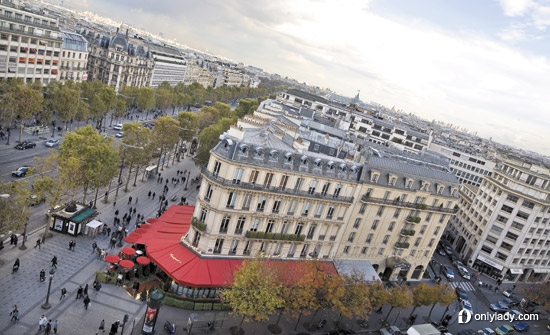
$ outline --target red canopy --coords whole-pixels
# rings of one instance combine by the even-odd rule
[[[144,228],[140,228],[142,227],[135,229],[135,232],[141,234],[143,234],[147,232],[148,230]]]
[[[125,242],[130,243],[132,244],[137,242],[139,238],[139,236],[134,236],[136,235],[132,236],[130,233],[130,235],[125,237],[124,240]]]
[[[153,224],[153,223],[157,222],[158,219],[156,218],[148,218],[146,221],[149,223]]]
[[[120,261],[120,257],[116,255],[108,255],[105,257],[105,261],[111,263],[118,263]]]
[[[133,268],[134,266],[134,262],[133,262],[129,260],[124,260],[120,261],[120,266],[122,266],[124,268]]]
[[[135,254],[136,252],[137,251],[133,248],[129,247],[126,247],[122,249],[122,253],[130,256]]]
[[[150,259],[149,258],[144,256],[139,256],[141,257],[137,257],[136,261],[140,264],[145,265],[150,263]]]
[[[139,227],[141,228],[148,229],[152,228],[152,225],[150,224],[143,224]]]

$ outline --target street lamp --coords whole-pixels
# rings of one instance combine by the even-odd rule
[[[121,182],[121,180],[122,170],[124,165],[125,155],[126,152],[123,148],[123,153],[120,168],[117,185],[114,201],[116,204],[116,202],[118,195]],[[127,147],[144,150],[144,148],[142,147],[135,146],[126,144],[121,142],[120,145]]]
[[[190,175],[190,171],[188,171],[188,176],[187,174],[185,189],[183,190],[187,191],[188,190],[188,186]]]
[[[49,299],[51,287],[52,280],[54,276],[55,272],[54,268],[52,268],[49,272],[49,283],[48,288],[47,295],[45,303],[40,306],[44,309],[48,309],[52,307],[51,306],[49,303]]]

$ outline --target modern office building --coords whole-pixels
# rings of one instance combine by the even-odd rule
[[[550,170],[545,167],[515,160],[507,160],[495,169],[490,177],[485,177],[480,186],[462,185],[458,213],[450,222],[446,237],[465,260],[473,267],[496,278],[514,282],[543,282],[549,280],[550,273]]]
[[[168,82],[172,87],[184,81],[186,70],[186,62],[183,56],[176,49],[156,44],[149,44],[149,49],[154,59],[154,63],[151,81],[149,86],[155,88],[159,86],[163,82]]]
[[[491,176],[492,172],[496,165],[496,163],[473,153],[469,153],[447,146],[442,143],[437,143],[431,142],[429,146],[428,150],[438,153],[449,159],[451,169],[462,185],[465,184],[479,186],[484,178]]]
[[[424,163],[416,157],[410,160],[398,151],[382,154],[381,149],[367,152],[364,164],[308,151],[308,147],[300,139],[282,138],[268,127],[248,128],[233,126],[212,151],[208,165],[202,171],[202,181],[194,214],[194,223],[181,242],[199,254],[233,258],[264,257],[286,259],[306,259],[310,258],[371,261],[374,269],[388,278],[420,279],[427,265],[448,220],[453,215],[459,184],[447,167]]]
[[[37,81],[46,84],[59,78],[59,70],[62,45],[62,36],[59,30],[57,19],[40,12],[31,11],[10,1],[0,0],[0,78],[21,78],[27,83]]]
[[[63,29],[60,29],[63,42],[62,47],[61,56],[60,75],[59,79],[62,81],[72,80],[76,82],[80,82],[88,80],[87,79],[88,44],[86,39],[80,34]]]

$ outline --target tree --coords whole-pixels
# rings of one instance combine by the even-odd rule
[[[181,130],[180,137],[185,141],[191,141],[195,136],[198,129],[198,117],[195,113],[189,112],[179,112],[178,115],[179,127],[186,129],[192,129],[190,130]]]
[[[369,313],[372,309],[370,299],[370,286],[365,279],[363,274],[355,270],[354,270],[349,274],[344,274],[342,277],[345,290],[340,304],[336,306],[338,311],[340,314],[337,322],[339,323],[343,316],[350,318],[351,317],[359,317],[366,319]]]
[[[529,288],[525,287],[522,288],[523,293],[525,294],[530,301],[533,301],[538,303],[545,308],[550,308],[550,285],[549,281],[544,283],[539,283],[536,285],[529,286]]]
[[[25,120],[42,111],[43,107],[43,98],[41,92],[26,86],[19,85],[14,87],[5,94],[4,102],[9,110],[8,115],[19,115],[20,121],[19,143],[22,141],[22,134]]]
[[[380,281],[376,281],[369,284],[368,295],[370,309],[366,310],[364,314],[364,320],[367,320],[368,316],[372,311],[380,308],[384,305],[388,303],[390,297],[390,293],[388,291]]]
[[[213,107],[217,110],[218,110],[221,118],[229,118],[234,116],[230,106],[224,103],[218,102],[216,102]]]
[[[136,180],[139,167],[147,163],[151,157],[151,152],[148,148],[151,141],[151,132],[147,127],[143,127],[140,123],[136,122],[126,123],[123,126],[124,137],[122,141],[125,145],[121,150],[125,156],[125,161],[129,163],[128,176],[125,186],[125,191],[128,192],[128,186],[133,167],[137,164],[135,181]]]
[[[409,318],[413,315],[416,308],[423,306],[428,306],[437,303],[439,295],[439,290],[438,286],[431,286],[426,283],[422,282],[416,286],[412,289],[413,301],[412,300],[413,309],[410,313]]]
[[[219,136],[229,129],[230,125],[234,122],[232,119],[225,118],[220,120],[217,124],[212,125],[206,128],[200,133],[199,138],[199,145],[194,160],[195,164],[201,166],[207,163],[209,159],[210,151],[219,141]]]
[[[447,312],[449,307],[457,298],[455,293],[453,289],[446,283],[445,283],[437,285],[439,286],[438,291],[439,289],[438,296],[438,301],[441,306],[445,306],[446,308],[443,314],[444,317]],[[431,317],[431,313],[433,309],[433,305],[428,317]]]
[[[117,153],[112,143],[113,139],[109,137],[105,138],[98,133],[89,125],[68,133],[59,148],[59,165],[58,170],[61,176],[66,182],[66,187],[75,191],[82,188],[84,195],[83,202],[86,202],[87,191],[91,188],[96,190],[102,186],[106,186],[111,179],[116,175],[118,159]]]
[[[21,181],[9,183],[0,180],[0,235],[6,235],[12,231],[16,231],[22,228],[27,221],[30,211],[30,192],[25,181]]]
[[[201,110],[198,115],[198,121],[197,119],[199,131],[200,132],[207,127],[216,123],[220,118],[220,113],[216,108],[208,106],[206,106],[201,108]]]
[[[238,117],[242,117],[245,115],[253,113],[257,108],[258,108],[259,104],[258,100],[254,99],[250,99],[248,98],[246,99],[242,99],[239,101],[239,105],[236,107],[235,112],[237,113]]]
[[[124,115],[126,111],[127,104],[127,100],[123,97],[119,96],[117,96],[116,101],[114,107],[114,111],[111,115],[111,124],[112,126],[113,117],[117,117],[117,122],[119,118],[124,116]]]
[[[283,300],[280,294],[281,284],[277,282],[276,277],[267,263],[257,260],[245,260],[234,274],[232,287],[221,291],[221,300],[232,308],[234,314],[242,317],[239,327],[239,329],[244,321],[263,321],[268,319],[270,314],[283,306]]]
[[[172,106],[173,94],[167,89],[161,88],[157,88],[156,93],[156,106],[158,109],[165,110],[170,107]]]
[[[137,96],[137,107],[142,110],[148,110],[152,109],[155,105],[155,90],[149,87],[143,87],[139,89],[139,92]]]
[[[59,85],[55,88],[51,97],[50,105],[57,113],[59,119],[65,122],[65,130],[67,130],[67,122],[76,117],[78,109],[80,105],[80,90],[76,84],[72,81],[69,81],[62,85]]]
[[[160,154],[158,159],[157,166],[160,166],[161,159],[164,153],[171,149],[178,140],[180,131],[178,122],[170,116],[163,116],[155,120],[153,129],[152,133],[152,137],[157,147],[160,148]],[[162,166],[164,168],[164,161]]]
[[[393,287],[390,290],[390,294],[389,303],[391,307],[389,311],[384,320],[385,323],[395,307],[396,308],[406,309],[411,306],[412,302],[412,294],[408,286],[404,285]]]

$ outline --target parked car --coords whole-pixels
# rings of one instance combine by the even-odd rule
[[[474,330],[470,329],[464,329],[466,330],[462,330],[458,332],[458,335],[474,335],[476,334]]]
[[[513,307],[519,305],[520,301],[518,299],[514,298],[507,298],[500,301],[499,302],[501,305],[505,305],[509,307]]]
[[[459,287],[458,286],[455,290],[457,297],[459,300],[460,301],[464,300],[468,300],[468,296],[466,292],[462,289]]]
[[[21,150],[30,149],[28,148],[33,148],[37,145],[33,142],[23,141],[25,142],[20,143],[14,147],[16,148],[15,149]]]
[[[116,124],[113,128],[114,130],[118,130],[118,131],[122,130],[123,126],[123,124]]]
[[[54,147],[58,145],[59,145],[60,142],[59,139],[51,139],[49,140],[48,140],[44,143],[46,147]]]
[[[522,313],[517,310],[509,310],[507,313],[511,315],[511,320],[513,320],[517,319],[518,316],[522,314]]]
[[[501,293],[506,297],[513,297],[514,295],[512,291],[506,290]]]
[[[490,328],[485,328],[478,330],[478,334],[481,335],[494,335],[496,334],[494,330]]]
[[[490,305],[490,309],[495,312],[504,313],[508,311],[509,310],[508,306],[499,304],[500,303],[495,303],[497,304],[492,304]]]
[[[462,267],[464,267],[464,264],[457,258],[455,258],[452,262],[457,268]]]
[[[528,331],[529,327],[529,326],[526,322],[522,321],[518,321],[520,322],[514,323],[513,328],[519,332],[523,332]]]
[[[442,256],[445,256],[446,254],[445,250],[441,248],[436,251]]]
[[[453,253],[453,251],[451,247],[449,246],[445,246],[445,251],[447,254],[448,255],[452,255]]]
[[[118,138],[122,138],[123,137],[123,133],[121,132],[118,133],[114,135],[116,136],[114,137]]]
[[[29,171],[30,167],[26,166],[22,166],[24,167],[20,167],[16,170],[11,172],[12,176],[19,177],[25,177],[27,172]]]
[[[506,324],[499,327],[495,328],[495,331],[497,335],[510,335],[514,333],[514,330],[512,326]]]
[[[398,327],[394,326],[389,326],[391,327],[380,329],[380,334],[383,335],[401,335],[402,333]]]
[[[446,276],[448,280],[450,280],[454,279],[454,274],[453,270],[447,267],[446,266],[444,270],[445,276]]]
[[[474,314],[472,305],[471,304],[469,301],[470,300],[462,300],[461,305],[462,305],[462,309],[469,311],[472,315]]]
[[[471,277],[468,271],[465,267],[461,266],[458,266],[458,269],[461,276],[465,279],[470,280],[471,278]]]

